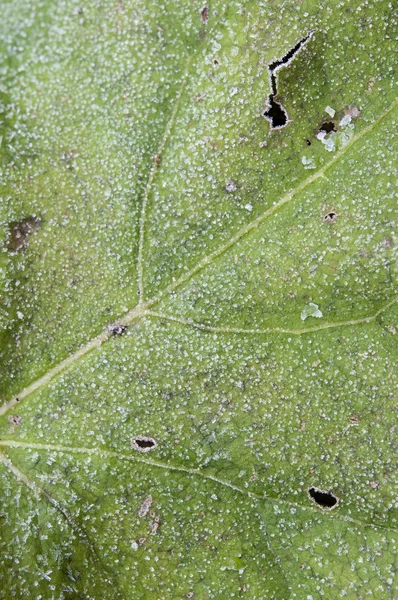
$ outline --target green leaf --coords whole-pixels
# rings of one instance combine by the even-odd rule
[[[242,597],[253,600],[397,598],[398,594],[397,415],[396,205],[398,192],[397,12],[389,2],[232,1],[160,3],[154,0],[65,2],[2,0],[0,83],[0,211],[2,251],[0,255],[1,394],[0,423],[0,598],[168,600]],[[285,127],[275,129],[264,115],[275,102],[289,116]]]

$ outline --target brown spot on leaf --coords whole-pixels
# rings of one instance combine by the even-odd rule
[[[138,514],[140,518],[144,518],[148,513],[153,501],[152,496],[148,496],[144,502],[143,503],[138,512]]]
[[[161,523],[159,517],[156,515],[152,513],[151,515],[152,519],[150,522],[151,531],[150,534],[152,535],[156,535],[158,529]]]
[[[19,221],[11,222],[9,226],[9,234],[6,245],[7,250],[16,252],[25,250],[29,243],[29,239],[31,235],[39,230],[41,226],[41,219],[33,216],[30,216]]]
[[[344,114],[349,116],[353,119],[360,117],[361,113],[358,107],[354,106],[350,106],[344,109]]]
[[[200,9],[200,12],[202,23],[207,23],[208,20],[209,8],[207,4]]]

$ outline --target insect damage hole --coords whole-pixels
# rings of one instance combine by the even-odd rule
[[[324,215],[324,221],[327,223],[333,223],[336,221],[338,214],[333,210],[331,210],[331,211]]]
[[[311,500],[315,502],[318,506],[322,508],[322,509],[331,510],[336,507],[339,503],[339,499],[335,496],[329,491],[325,491],[318,489],[320,488],[312,487],[308,489],[308,494]]]
[[[319,128],[319,132],[324,132],[327,134],[338,131],[337,130],[337,128],[334,122],[332,121],[326,121],[321,124]]]
[[[265,110],[262,115],[270,122],[271,129],[280,129],[286,126],[289,121],[288,115],[282,104],[275,99],[277,95],[277,74],[280,69],[290,64],[296,55],[314,34],[314,31],[310,31],[307,36],[302,39],[290,50],[281,58],[274,61],[268,65],[270,77],[271,91],[267,99]]]
[[[155,449],[157,445],[156,441],[153,438],[139,435],[132,439],[132,447],[137,450],[141,452],[147,452],[151,451]]]

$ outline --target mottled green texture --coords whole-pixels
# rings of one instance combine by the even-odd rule
[[[397,19],[392,4],[385,1],[211,2],[206,23],[202,22],[200,2],[114,1],[63,2],[2,0],[0,29],[0,362],[0,599],[69,600],[163,600],[247,598],[251,600],[394,599],[398,597],[397,333],[398,329],[396,212],[398,185]],[[282,56],[314,29],[314,34],[288,66],[278,72],[278,97],[291,119],[285,128],[274,132],[262,115],[270,89],[268,64]],[[333,492],[339,503],[331,510],[320,509],[307,493],[311,487]],[[322,140],[316,134],[333,111],[337,131]],[[141,453],[132,444],[137,435],[153,439],[157,446]],[[41,220],[19,248],[15,230]],[[116,322],[127,329],[114,336],[107,327]]]

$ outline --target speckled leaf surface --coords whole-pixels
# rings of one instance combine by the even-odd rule
[[[397,9],[388,1],[215,2],[95,1],[2,0],[0,31],[0,364],[0,598],[146,600],[245,598],[249,600],[398,599],[398,506],[396,236],[398,184]],[[272,89],[270,66],[287,55],[302,40],[306,41],[277,71],[275,100],[287,112],[286,126],[276,130],[264,115]]]

